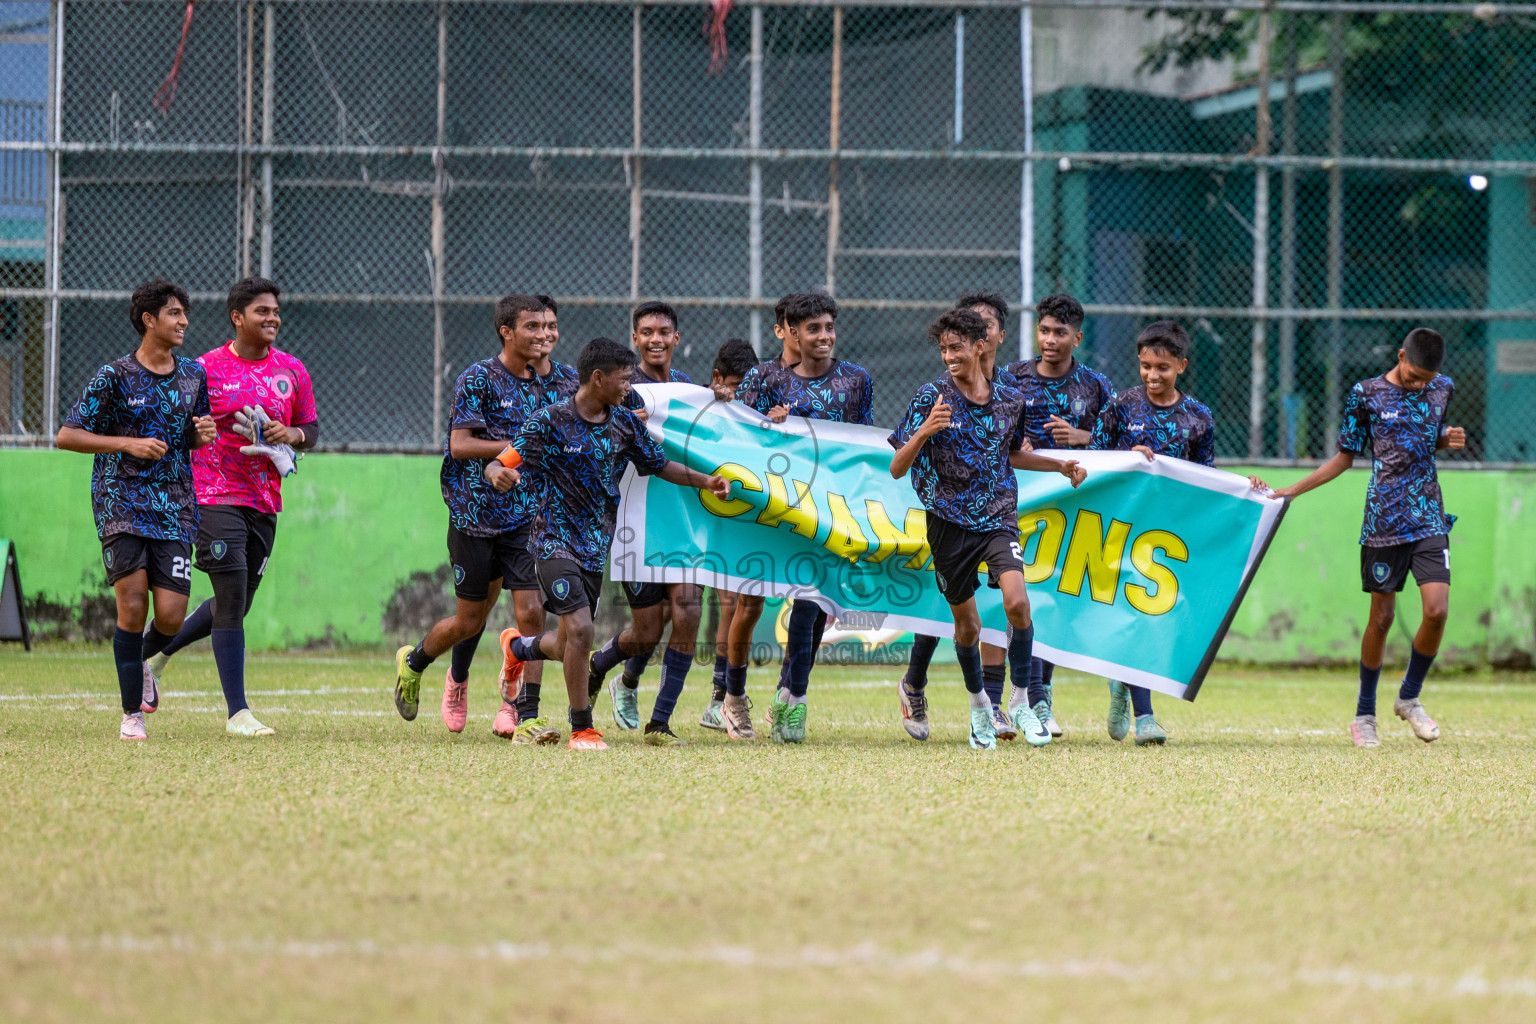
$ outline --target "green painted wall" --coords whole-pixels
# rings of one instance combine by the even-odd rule
[[[306,459],[287,485],[273,563],[247,626],[250,646],[267,648],[326,643],[380,645],[383,610],[396,589],[415,572],[430,572],[445,562],[446,515],[438,491],[438,459],[433,457],[321,454]],[[1354,660],[1368,602],[1359,588],[1357,539],[1367,473],[1359,469],[1292,505],[1222,650],[1225,658],[1266,663]],[[1536,515],[1536,471],[1528,472],[1446,472],[1441,477],[1449,508],[1461,518],[1452,541],[1453,593],[1444,659],[1452,663],[1529,665],[1536,654]],[[89,501],[90,458],[61,451],[0,450],[0,534],[17,545],[26,593],[72,603],[103,584]],[[1420,615],[1411,587],[1402,602],[1391,657],[1401,661]],[[1300,477],[1301,470],[1267,470],[1264,477],[1276,487]],[[208,595],[205,576],[194,574],[194,601]]]

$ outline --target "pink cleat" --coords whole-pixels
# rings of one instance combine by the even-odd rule
[[[441,717],[451,733],[461,733],[465,727],[467,719],[467,690],[468,682],[457,683],[453,680],[450,666],[445,674],[445,687],[441,707]]]
[[[127,741],[144,741],[147,737],[147,733],[143,711],[133,713],[124,713],[120,728],[120,739]]]
[[[518,712],[514,704],[503,701],[493,723],[493,734],[503,738],[510,739],[515,735],[519,720]]]

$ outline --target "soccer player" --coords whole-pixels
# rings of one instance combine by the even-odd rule
[[[914,487],[927,512],[927,533],[940,590],[952,609],[955,649],[971,704],[970,746],[979,749],[996,749],[993,703],[985,691],[978,643],[980,622],[974,597],[980,565],[985,561],[993,585],[1000,588],[1011,633],[1008,653],[1013,681],[1012,711],[1016,728],[1028,736],[1042,732],[1027,700],[1033,631],[1018,530],[1016,469],[1062,473],[1077,487],[1087,475],[1077,463],[1045,458],[1024,448],[1021,390],[986,379],[982,363],[987,328],[981,316],[969,308],[946,312],[929,328],[948,373],[918,390],[901,422],[888,439],[895,451],[890,472],[898,480],[912,470]],[[903,719],[914,738],[927,739],[926,694],[908,680],[899,687]]]
[[[201,365],[176,353],[187,330],[189,299],[184,288],[158,279],[136,287],[130,302],[130,319],[142,341],[136,350],[98,369],[57,434],[59,449],[94,455],[91,486],[93,511],[108,579],[115,592],[117,618],[113,647],[123,712],[119,735],[122,740],[146,740],[145,714],[157,710],[158,694],[143,663],[182,628],[190,593],[192,550],[199,520],[189,451],[213,443],[217,429],[210,412],[206,371]],[[152,595],[154,620],[144,629]]]
[[[506,466],[517,462],[536,481],[535,510],[529,540],[546,610],[560,617],[558,630],[524,637],[516,627],[502,631],[503,675],[514,695],[521,687],[526,662],[559,658],[563,664],[571,723],[570,750],[608,749],[593,725],[587,678],[595,613],[616,520],[621,476],[627,462],[633,462],[638,471],[684,487],[705,489],[728,499],[731,483],[670,461],[638,416],[624,406],[636,360],[633,351],[608,338],[596,338],[584,347],[578,359],[580,386],[572,398],[540,410],[524,422],[515,440],[497,459]]]
[[[727,653],[732,622],[737,606],[737,595],[730,591],[718,590],[719,618],[715,640],[713,687],[710,703],[702,714],[700,724],[707,729],[725,731],[724,702],[727,694],[726,675],[728,662]],[[738,386],[754,365],[756,356],[750,344],[745,339],[731,338],[720,347],[713,367],[710,386],[718,402],[734,401]],[[750,712],[746,720],[750,727]]]
[[[870,425],[873,387],[868,370],[835,358],[837,304],[829,295],[808,293],[793,296],[785,303],[785,335],[797,345],[801,361],[791,366],[769,370],[751,396],[751,405],[774,422],[781,423],[790,415],[819,420]],[[827,620],[827,614],[813,601],[796,599],[792,604],[788,626],[784,674],[770,706],[771,735],[775,742],[797,743],[804,742],[809,677]]]
[[[1410,571],[1420,590],[1423,614],[1394,706],[1394,713],[1408,723],[1417,738],[1432,743],[1440,731],[1419,700],[1425,678],[1438,652],[1447,618],[1450,577],[1448,535],[1456,518],[1445,511],[1436,471],[1436,452],[1443,448],[1462,450],[1466,441],[1464,428],[1445,426],[1446,412],[1455,387],[1451,378],[1439,372],[1444,362],[1444,339],[1434,330],[1419,328],[1410,331],[1397,353],[1397,363],[1388,373],[1354,384],[1347,401],[1336,455],[1298,482],[1273,492],[1279,497],[1294,498],[1339,477],[1358,456],[1368,454],[1373,462],[1360,540],[1362,588],[1370,595],[1369,619],[1362,638],[1357,708],[1350,732],[1357,747],[1379,746],[1374,702],[1387,638],[1395,616],[1396,594],[1403,590]]]
[[[146,661],[157,687],[171,657],[189,644],[209,636],[228,712],[227,733],[248,737],[272,735],[273,730],[256,719],[246,703],[244,685],[245,645],[243,623],[269,563],[281,504],[281,478],[294,472],[295,452],[312,448],[319,438],[318,420],[310,378],[300,360],[274,347],[281,322],[278,285],[262,277],[247,277],[237,282],[228,293],[227,314],[234,331],[233,340],[199,358],[208,378],[211,409],[219,429],[216,442],[199,449],[191,461],[200,515],[195,565],[208,575],[215,595],[188,615],[177,635]]]
[[[692,583],[667,584],[625,580],[622,587],[631,610],[632,625],[608,640],[593,656],[589,667],[589,696],[593,698],[602,690],[607,674],[622,661],[626,665],[619,679],[609,686],[614,724],[625,731],[640,728],[637,694],[640,677],[657,647],[668,617],[673,625],[668,647],[663,656],[662,679],[650,721],[644,726],[644,741],[653,745],[670,745],[679,742],[669,723],[694,659],[699,624],[702,612],[702,588]],[[636,308],[632,316],[632,345],[640,358],[632,374],[632,384],[680,382],[693,383],[689,376],[671,367],[680,338],[676,313],[669,304],[649,301]],[[631,389],[623,405],[645,420],[642,395]]]
[[[489,614],[504,589],[512,594],[515,617],[521,629],[536,633],[543,625],[544,611],[527,539],[533,512],[528,486],[518,486],[518,473],[492,462],[531,414],[568,397],[578,388],[575,369],[550,359],[550,327],[555,315],[542,297],[510,293],[497,302],[493,316],[502,351],[467,367],[456,382],[440,476],[442,496],[449,512],[447,540],[457,603],[455,614],[435,624],[417,645],[401,647],[396,654],[396,707],[406,721],[417,717],[421,673],[439,656],[451,649],[451,663],[445,674],[441,715],[450,732],[461,733],[466,724],[468,672]],[[517,742],[555,742],[559,732],[530,719],[520,730],[518,710],[504,695],[492,731]],[[526,686],[537,686],[542,665],[527,673]]]
[[[1136,338],[1141,385],[1118,393],[1106,404],[1090,435],[1090,450],[1127,450],[1141,453],[1150,461],[1159,456],[1177,458],[1214,467],[1214,423],[1209,408],[1177,388],[1178,377],[1187,369],[1189,338],[1183,327],[1173,321],[1158,321],[1144,328]],[[1168,735],[1154,717],[1149,689],[1111,680],[1107,729],[1112,740],[1121,741],[1130,732],[1132,708],[1135,716],[1135,745],[1164,744]]]

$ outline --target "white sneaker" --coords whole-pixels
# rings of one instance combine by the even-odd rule
[[[247,708],[238,712],[227,721],[226,728],[226,733],[233,736],[248,737],[270,736],[275,734],[275,730],[265,725],[255,718],[252,712]]]
[[[1380,746],[1375,715],[1357,715],[1351,723],[1350,731],[1354,746],[1362,748],[1372,748]]]
[[[142,712],[124,713],[120,727],[120,739],[126,741],[141,741],[147,739],[147,733],[144,713]]]
[[[1397,699],[1394,703],[1394,712],[1410,725],[1416,737],[1427,743],[1436,740],[1439,736],[1438,724],[1431,718],[1423,707],[1418,698],[1408,700]]]

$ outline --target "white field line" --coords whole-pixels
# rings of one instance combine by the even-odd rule
[[[337,688],[324,687],[312,689],[247,689],[247,695],[276,696],[320,696],[338,694],[390,693],[391,689],[372,687]],[[108,700],[118,695],[105,693],[70,693],[66,694],[16,694],[0,695],[0,701],[92,700]],[[207,689],[203,690],[161,690],[161,696],[167,698],[177,698],[221,695],[221,690]]]
[[[200,939],[188,936],[161,938],[106,935],[83,939],[64,936],[0,938],[0,949],[11,954],[117,954],[194,957],[263,955],[296,960],[357,959],[540,961],[551,960],[587,965],[635,962],[780,970],[851,970],[907,978],[919,972],[977,978],[1023,978],[1057,980],[1108,978],[1125,981],[1148,981],[1173,978],[1192,982],[1287,985],[1411,993],[1457,998],[1498,996],[1536,998],[1536,978],[1488,978],[1479,967],[1455,977],[1363,971],[1348,968],[1281,971],[1274,968],[1191,970],[1160,964],[1127,964],[1112,960],[991,960],[948,954],[934,948],[911,954],[890,953],[869,942],[843,950],[809,945],[798,950],[765,952],[744,946],[668,947],[624,944],[607,947],[558,946],[550,943],[501,941],[474,945],[381,943],[371,940]]]

